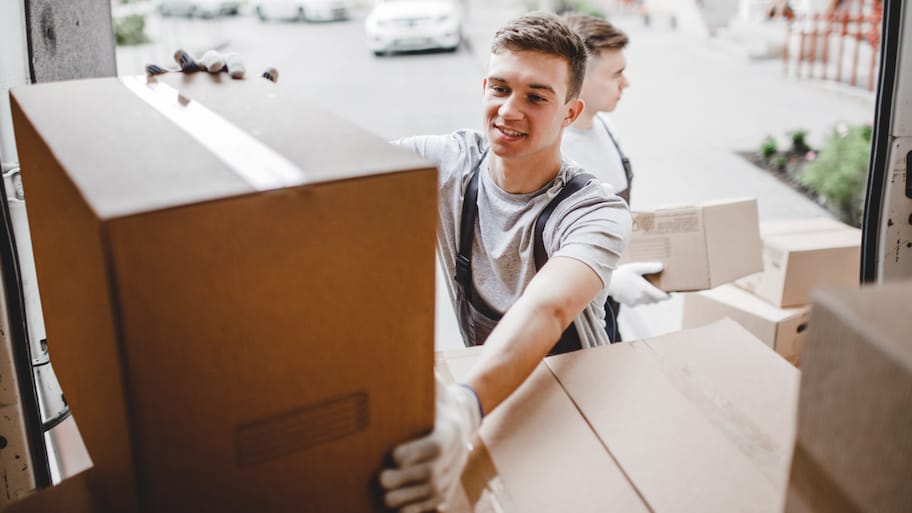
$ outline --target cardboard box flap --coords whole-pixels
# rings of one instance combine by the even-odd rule
[[[780,443],[785,428],[780,426],[781,418],[770,424],[740,406],[743,401],[769,409],[765,399],[737,390],[728,390],[730,380],[721,378],[718,383],[690,369],[686,359],[683,366],[655,351],[656,341],[614,345],[548,358],[549,367],[654,512],[777,512],[783,500],[788,443]],[[690,345],[694,340],[707,339],[706,345],[691,349],[711,352],[729,343],[733,352],[743,349],[745,362],[759,354],[778,359],[758,341],[729,320],[718,325],[659,337],[668,344]],[[774,372],[788,376],[784,360]],[[753,370],[762,371],[769,362],[761,359]],[[698,367],[710,365],[708,359],[693,360]],[[728,363],[732,358],[719,358]]]
[[[912,293],[912,281],[850,289],[821,289],[813,293],[814,305],[803,358],[797,440],[786,511],[790,513],[826,513],[837,511],[906,513],[912,506],[912,489],[908,486],[912,472],[912,364],[912,318],[909,314],[909,298]]]
[[[791,455],[791,444],[795,436],[795,423],[800,377],[800,372],[751,336],[745,328],[730,320],[714,323],[694,332],[684,343],[676,337],[659,337],[641,342],[660,356],[663,366],[672,374],[684,371],[684,376],[700,383],[707,396],[712,396],[727,414],[734,414],[729,406],[737,407],[738,414],[747,417],[752,428],[752,436],[767,438],[762,445],[770,450],[756,453],[770,459],[766,462],[780,469],[772,473],[775,478],[785,478]],[[710,416],[720,412],[707,402],[706,414]]]
[[[508,513],[534,512],[539,513],[589,512],[604,513],[608,504],[613,512],[645,513],[649,511],[596,435],[545,365],[541,363],[520,388],[485,419],[480,434],[497,475],[478,483],[477,475],[463,475],[462,482],[471,503],[478,499],[480,486],[487,486],[497,492],[500,511]],[[456,381],[463,380],[480,353],[480,349],[465,352],[463,357],[446,359],[450,374]],[[441,374],[440,356],[437,374]]]
[[[431,167],[412,153],[391,146],[322,112],[300,99],[301,92],[262,80],[222,81],[220,75],[201,73],[189,75],[175,73],[147,82],[145,77],[108,78],[32,85],[14,88],[11,92],[14,113],[26,117],[62,167],[70,171],[69,176],[97,215],[105,219],[292,185],[337,180],[394,170],[418,169]],[[320,136],[294,139],[294,123],[321,123]],[[263,111],[276,111],[269,124],[263,122]],[[143,99],[147,92],[160,103],[154,105]],[[287,115],[291,104],[297,115]],[[358,151],[351,150],[356,140]]]
[[[742,199],[704,204],[703,217],[707,232],[714,236],[706,238],[710,280],[713,285],[729,282],[757,271],[763,268],[762,253],[756,198]]]

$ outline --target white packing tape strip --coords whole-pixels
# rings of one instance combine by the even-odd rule
[[[290,161],[228,121],[198,102],[183,97],[180,92],[167,84],[153,80],[148,82],[145,76],[127,76],[119,78],[126,87],[193,138],[257,190],[266,190],[301,184],[305,182],[304,172]]]

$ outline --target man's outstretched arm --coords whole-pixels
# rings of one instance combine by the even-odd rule
[[[587,265],[575,259],[566,257],[554,257],[537,273],[520,298],[498,324],[487,340],[480,360],[466,381],[477,393],[485,412],[491,411],[519,387],[548,353],[569,325],[595,297],[605,287],[598,275]]]
[[[381,472],[380,483],[386,490],[385,499],[388,506],[399,509],[403,513],[419,513],[433,510],[446,499],[459,477],[468,455],[469,443],[480,425],[483,413],[489,413],[523,383],[554,345],[567,327],[602,289],[603,284],[597,273],[584,263],[569,257],[554,257],[537,273],[520,298],[508,311],[486,341],[482,356],[466,382],[472,389],[459,385],[444,386],[438,383],[435,426],[431,434],[402,444],[393,451],[395,467]]]

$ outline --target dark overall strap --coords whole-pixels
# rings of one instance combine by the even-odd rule
[[[534,256],[536,271],[540,270],[548,260],[548,255],[544,247],[543,236],[544,227],[555,209],[562,201],[574,194],[584,187],[591,180],[597,179],[589,174],[582,173],[575,176],[565,184],[559,194],[549,202],[536,219],[534,230]]]
[[[486,156],[487,150],[482,155],[469,180],[463,199],[460,223],[459,246],[455,264],[456,270],[455,279],[462,287],[467,300],[471,304],[480,312],[489,318],[498,321],[502,318],[502,314],[489,305],[474,293],[474,286],[472,278],[471,261],[475,227],[478,211],[477,202],[479,174],[480,167]]]
[[[626,201],[629,206],[630,200],[630,192],[632,184],[633,175],[632,166],[629,160],[622,150],[606,121],[600,116],[596,116],[602,125],[616,149],[620,157],[627,182],[627,188],[617,194]]]

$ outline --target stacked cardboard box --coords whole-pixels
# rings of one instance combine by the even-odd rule
[[[671,207],[645,212],[633,212],[633,227],[631,239],[621,259],[622,263],[632,261],[660,261],[666,266],[661,273],[647,277],[658,287],[666,291],[687,291],[709,289],[762,270],[761,246],[756,199],[732,199],[704,203],[697,206]]]
[[[462,479],[462,488],[452,496],[446,511],[460,512],[613,513],[703,513],[708,511],[769,513],[782,510],[793,441],[798,372],[733,321],[725,320],[704,327],[641,341],[608,346],[547,358],[518,390],[484,421],[474,451]],[[480,355],[477,348],[438,355],[438,373],[461,381]]]
[[[861,231],[825,217],[801,220],[770,222],[761,224],[763,243],[763,271],[736,281],[734,286],[728,285],[712,290],[688,294],[685,299],[683,322],[685,328],[696,327],[728,316],[740,323],[790,362],[799,365],[802,348],[802,340],[810,310],[809,299],[812,288],[825,285],[857,285],[860,266]]]
[[[912,295],[912,281],[858,289],[826,289],[813,293],[814,304],[802,368],[796,442],[785,513],[902,513],[912,511],[912,488],[908,485],[912,470],[912,318],[909,306]]]
[[[437,173],[425,162],[310,105],[297,90],[262,80],[220,82],[218,75],[200,74],[62,82],[17,88],[12,91],[13,113],[48,335],[51,359],[95,466],[82,478],[102,511],[135,512],[380,511],[374,480],[392,446],[430,429],[433,416],[434,251]]]

